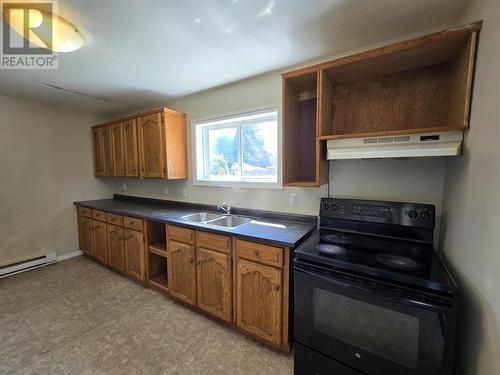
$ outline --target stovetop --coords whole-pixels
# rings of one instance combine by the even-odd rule
[[[415,242],[364,234],[322,228],[305,243],[297,249],[295,254],[297,259],[318,264],[324,267],[352,272],[385,281],[393,282],[438,292],[455,293],[457,287],[446,268],[431,245],[423,242]]]

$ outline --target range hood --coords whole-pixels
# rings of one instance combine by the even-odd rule
[[[412,158],[435,157],[443,157],[456,156],[460,154],[463,137],[463,131],[446,131],[448,132],[425,133],[406,135],[341,139],[327,140],[327,160],[334,160],[367,159],[390,158]]]

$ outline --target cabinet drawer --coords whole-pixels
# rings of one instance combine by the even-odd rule
[[[123,216],[118,215],[110,213],[107,213],[107,221],[108,223],[120,226],[124,225],[123,224]]]
[[[95,210],[92,210],[92,217],[93,219],[101,221],[106,222],[106,212],[97,210],[93,209]]]
[[[198,246],[201,247],[229,254],[231,251],[231,237],[216,234],[200,231],[198,231]]]
[[[92,210],[89,208],[83,207],[79,207],[78,210],[80,215],[83,216],[91,218],[92,216]]]
[[[139,231],[143,231],[144,226],[143,219],[134,218],[130,217],[124,217],[123,220],[123,224],[125,228],[127,228]]]
[[[241,240],[237,240],[236,243],[237,256],[241,258],[256,261],[265,264],[279,267],[283,267],[283,249],[279,247],[271,246],[253,242]]]
[[[168,236],[169,240],[175,240],[181,242],[190,244],[194,244],[195,240],[195,231],[190,229],[179,227],[168,225]]]

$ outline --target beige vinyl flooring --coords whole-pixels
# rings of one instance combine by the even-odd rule
[[[153,290],[144,287],[82,256],[53,265],[15,275],[0,280],[0,374],[236,374],[293,374],[293,357],[279,353],[260,344],[240,333],[184,306]]]

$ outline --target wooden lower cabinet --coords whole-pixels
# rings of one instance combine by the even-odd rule
[[[140,281],[146,281],[148,267],[148,281],[154,286],[172,296],[233,325],[276,348],[286,352],[290,351],[288,330],[289,318],[289,249],[212,233],[145,221],[141,219],[121,216],[95,210],[83,212],[79,210],[78,216],[80,248],[87,254],[117,270],[123,272]],[[108,223],[101,221],[101,217],[107,218]],[[163,246],[152,246],[163,241]]]
[[[195,252],[195,247],[191,245],[181,243],[174,241],[169,241],[167,249],[168,261],[168,283],[171,294],[176,297],[192,305],[196,305],[196,275]]]
[[[88,255],[93,255],[92,236],[92,219],[84,216],[80,216],[79,221],[79,246],[82,251]]]
[[[107,225],[108,239],[108,264],[112,267],[117,269],[121,271],[125,271],[125,251],[124,240],[123,227],[109,224]]]
[[[283,288],[282,281],[282,270],[252,262],[239,259],[237,260],[236,283],[237,307],[237,324],[240,328],[276,345],[282,345],[282,309],[283,305],[282,292]]]
[[[107,231],[106,224],[102,222],[96,220],[92,220],[92,250],[93,248],[92,254],[95,258],[104,263],[108,263],[108,254]]]
[[[197,248],[197,304],[199,308],[226,321],[232,321],[232,299],[231,256],[202,248]]]
[[[127,274],[141,281],[145,281],[145,244],[144,233],[137,231],[128,229],[124,229],[124,238],[125,260],[125,266]]]

